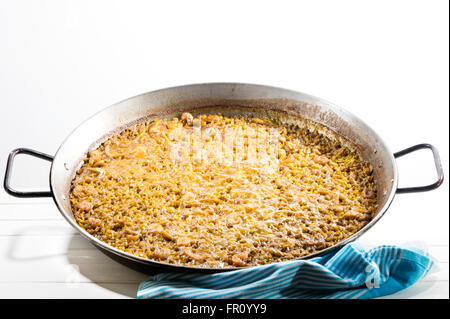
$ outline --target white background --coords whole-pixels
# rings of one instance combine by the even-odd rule
[[[162,1],[157,3],[130,1],[0,1],[0,167],[2,180],[7,154],[14,148],[27,146],[53,155],[63,140],[81,121],[110,104],[140,93],[171,86],[203,82],[249,82],[284,87],[318,96],[342,106],[362,119],[383,137],[393,152],[423,142],[433,143],[440,151],[445,173],[449,175],[449,89],[448,1],[228,1]],[[138,282],[146,278],[109,260],[72,231],[59,215],[50,199],[15,199],[0,190],[0,297],[116,297],[134,297]],[[426,244],[439,262],[440,270],[394,297],[448,298],[448,238],[448,181],[433,192],[397,196],[386,216],[361,240],[371,243],[385,244],[419,241]],[[411,186],[433,182],[436,177],[430,152],[423,151],[398,160],[401,186]],[[24,156],[18,158],[13,177],[15,187],[47,187],[49,164]]]

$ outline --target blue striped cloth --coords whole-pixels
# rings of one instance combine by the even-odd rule
[[[297,260],[242,269],[235,271],[212,274],[162,273],[151,277],[146,281],[140,284],[137,294],[137,298],[243,298],[247,299],[280,298],[372,298],[395,293],[412,285],[427,274],[434,263],[432,258],[424,251],[412,247],[383,245],[369,249],[357,243],[350,243],[339,250],[320,257],[307,260]]]

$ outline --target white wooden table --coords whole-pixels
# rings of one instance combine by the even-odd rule
[[[51,200],[30,200],[26,201],[2,197],[0,208],[0,298],[135,298],[138,284],[145,279],[146,275],[134,271],[110,259],[74,231],[61,216]],[[430,232],[427,236],[428,246],[430,252],[438,261],[439,270],[431,274],[410,288],[388,297],[393,298],[449,298],[449,245],[439,236]],[[398,226],[401,222],[406,227],[402,212],[399,208],[403,199],[397,198],[388,214],[369,232],[363,238],[364,242],[374,244],[402,242],[419,238],[414,234],[418,231],[399,231]],[[411,223],[408,228],[421,227],[420,223]],[[420,213],[412,213],[411,220],[420,217]]]
[[[15,147],[30,147],[53,155],[62,141],[82,120],[110,104],[146,91],[182,84],[219,81],[259,83],[303,91],[334,102],[361,118],[385,139],[393,152],[419,143],[430,142],[439,149],[447,179],[449,175],[448,1],[379,1],[375,4],[352,0],[280,3],[229,1],[225,3],[206,1],[199,5],[187,2],[75,1],[71,0],[25,1],[4,0],[0,5],[0,180],[3,176],[7,154]],[[134,298],[138,284],[147,277],[109,259],[82,238],[63,220],[51,199],[20,199],[11,197],[0,189],[0,298]],[[391,244],[418,241],[425,242],[441,268],[412,287],[389,297],[404,298],[449,298],[449,190],[448,181],[434,192],[396,196],[390,209],[377,225],[362,237],[363,241],[373,244]],[[404,186],[422,185],[433,181],[435,174],[431,155],[425,151],[399,159],[400,183]],[[48,165],[36,159],[19,157],[13,176],[14,185],[23,189],[30,187],[48,188]]]

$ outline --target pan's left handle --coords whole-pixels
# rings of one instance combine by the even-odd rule
[[[13,196],[18,197],[24,198],[47,197],[52,197],[52,191],[30,191],[28,192],[24,191],[20,191],[13,189],[10,185],[10,177],[15,156],[19,154],[26,154],[46,160],[52,162],[53,160],[53,156],[30,149],[26,148],[19,148],[12,151],[9,155],[7,162],[6,170],[4,180],[4,188],[7,193]]]

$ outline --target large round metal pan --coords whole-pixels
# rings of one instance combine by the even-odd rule
[[[83,236],[108,255],[119,261],[137,269],[151,272],[155,270],[213,272],[237,269],[233,268],[222,269],[181,266],[151,260],[135,256],[117,249],[95,238],[78,225],[74,218],[69,199],[71,182],[89,150],[95,148],[109,137],[129,125],[138,121],[177,116],[186,111],[196,114],[219,113],[229,115],[248,112],[260,114],[265,113],[278,114],[294,119],[300,117],[323,125],[347,139],[358,148],[364,158],[373,166],[378,192],[377,200],[378,208],[372,221],[352,236],[334,246],[305,257],[310,258],[330,251],[355,240],[377,223],[387,210],[396,193],[427,191],[438,187],[443,182],[443,173],[437,150],[431,144],[420,144],[393,154],[382,139],[362,121],[343,109],[319,98],[302,93],[280,88],[259,85],[236,83],[206,83],[174,87],[146,93],[125,100],[104,109],[85,121],[72,132],[60,146],[54,157],[29,149],[19,148],[10,153],[5,174],[4,187],[9,194],[19,197],[30,197],[51,196],[64,218]],[[26,192],[15,190],[9,184],[10,174],[15,154],[26,153],[52,162],[50,173],[50,192]],[[422,148],[429,148],[433,153],[439,179],[433,184],[419,187],[397,188],[398,179],[395,158]]]

